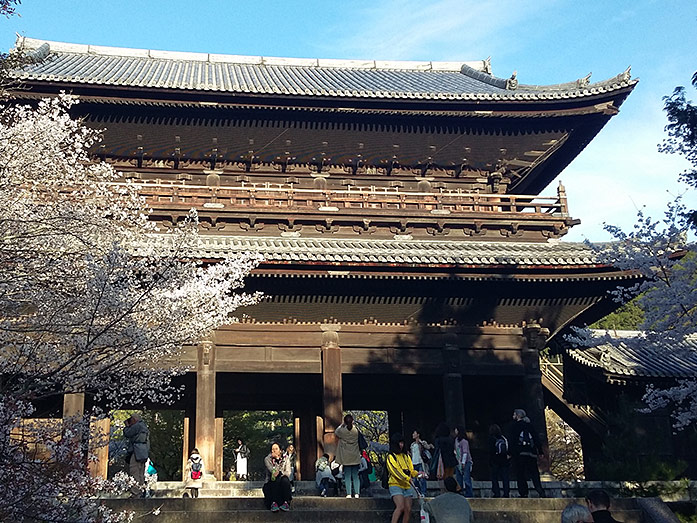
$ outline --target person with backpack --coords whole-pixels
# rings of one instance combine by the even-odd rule
[[[370,482],[369,477],[373,469],[373,465],[372,464],[369,456],[367,450],[361,450],[361,461],[358,472],[359,477],[360,489],[362,491],[367,491],[370,487]]]
[[[316,484],[321,497],[326,497],[330,486],[334,486],[336,492],[336,481],[332,472],[329,460],[329,454],[325,453],[315,462]]]
[[[509,434],[509,452],[512,457],[513,467],[515,471],[519,495],[522,499],[528,497],[528,479],[532,480],[534,487],[541,498],[547,496],[541,484],[537,460],[542,450],[538,435],[526,415],[524,409],[515,409],[513,413],[513,420]]]
[[[199,498],[199,491],[203,486],[203,476],[205,471],[204,462],[197,448],[194,448],[190,453],[185,470],[185,478],[186,476],[185,488],[190,489],[190,496],[193,498]]]
[[[136,483],[130,490],[132,497],[145,497],[147,493],[145,482],[146,463],[149,456],[150,446],[149,429],[139,413],[133,413],[125,422],[123,430],[123,434],[127,441],[127,458],[129,474],[135,479]]]
[[[434,446],[421,439],[419,430],[414,430],[412,434],[413,443],[410,445],[411,457],[414,468],[419,472],[428,472],[430,462],[432,458],[431,451],[434,447]],[[427,478],[424,476],[418,479],[417,486],[420,490],[422,495],[426,497],[427,491]]]
[[[416,495],[411,484],[411,479],[424,474],[415,470],[410,457],[405,447],[404,440],[401,434],[393,434],[390,439],[390,450],[385,461],[385,467],[387,478],[387,484],[390,495],[395,505],[395,509],[391,519],[391,523],[397,523],[401,520],[402,523],[408,523],[411,515],[413,499]]]
[[[492,485],[493,497],[497,498],[501,497],[501,491],[499,481],[501,481],[503,488],[503,497],[507,499],[510,495],[510,465],[509,444],[508,440],[503,434],[500,426],[496,424],[492,424],[489,429],[489,439],[488,443],[490,464]]]

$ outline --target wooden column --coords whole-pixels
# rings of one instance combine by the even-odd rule
[[[341,357],[338,332],[341,325],[333,324],[322,324],[321,328],[322,332],[322,344],[321,348],[322,356],[323,402],[324,431],[322,440],[324,451],[333,456],[336,450],[336,439],[333,431],[341,424],[343,413]]]
[[[83,416],[84,413],[85,397],[84,393],[67,393],[63,395],[63,419],[65,419],[77,416]]]
[[[462,375],[460,371],[460,351],[458,347],[455,343],[454,337],[447,339],[443,349],[443,358],[445,369],[443,379],[444,409],[445,421],[451,428],[457,425],[465,426],[465,416],[463,396],[463,392]]]
[[[186,467],[190,450],[190,419],[189,415],[185,415],[183,425],[183,443],[182,456],[183,456],[181,469],[182,473],[182,481],[186,481]]]
[[[101,419],[93,420],[90,425],[90,431],[89,452],[96,457],[96,460],[88,462],[88,468],[91,476],[107,479],[108,471],[109,452],[110,430],[111,421],[109,417]]]
[[[527,341],[522,351],[522,360],[525,371],[523,379],[523,407],[542,442],[543,457],[539,459],[539,466],[542,473],[549,473],[549,451],[545,417],[545,408],[539,358],[539,351],[544,349],[550,330],[541,327],[538,323],[532,322],[524,328],[524,335]]]
[[[298,465],[296,472],[296,479],[305,481],[314,479],[315,474],[314,465],[318,457],[322,454],[318,450],[317,428],[316,413],[311,409],[306,407],[297,410],[295,421],[295,443]]]
[[[63,396],[63,427],[67,427],[67,422],[75,417],[75,421],[80,422],[84,414],[85,398],[84,393],[65,393]],[[74,439],[74,445],[79,446],[83,441],[85,434],[81,431],[77,433]]]
[[[215,477],[219,480],[223,480],[224,476],[223,463],[223,443],[224,437],[223,422],[224,420],[222,416],[216,416],[215,421],[215,462],[214,471]]]
[[[211,342],[203,342],[198,349],[198,361],[196,387],[196,440],[193,444],[199,451],[205,466],[205,474],[210,476],[215,474],[216,442],[216,429],[215,416],[216,412],[215,399],[216,382],[215,363],[215,345]]]

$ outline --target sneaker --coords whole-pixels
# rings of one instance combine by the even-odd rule
[[[351,498],[352,497],[351,494],[347,494],[346,497],[347,498]]]
[[[273,511],[274,513],[279,511],[279,507],[276,502],[273,502],[270,509],[272,513]]]
[[[327,490],[325,489],[323,489],[320,494],[321,497],[326,497],[327,495]]]
[[[280,510],[287,512],[291,509],[290,508],[288,502],[284,502],[280,507]]]
[[[359,494],[355,494],[354,497],[355,498],[359,498],[360,497]]]

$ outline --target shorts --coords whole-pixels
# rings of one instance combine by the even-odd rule
[[[391,497],[396,495],[400,495],[404,497],[416,497],[412,488],[404,489],[398,486],[389,486],[389,493]]]

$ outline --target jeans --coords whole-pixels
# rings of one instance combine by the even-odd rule
[[[500,480],[503,484],[503,497],[507,499],[510,495],[510,462],[505,464],[491,464],[491,475],[493,496],[497,498],[501,497],[501,491],[499,485]]]
[[[459,483],[460,487],[464,489],[464,493],[465,497],[473,497],[473,490],[472,485],[471,474],[472,462],[468,461],[465,465],[457,465],[455,473],[457,482]]]
[[[267,482],[263,485],[262,489],[264,496],[264,502],[267,509],[271,508],[273,502],[277,503],[279,506],[286,502],[290,503],[292,499],[291,487],[289,478],[287,476],[280,474],[276,480]]]
[[[347,495],[360,494],[360,486],[358,474],[359,465],[357,464],[355,465],[344,465],[343,468],[345,484],[346,491]]]
[[[415,482],[420,491],[422,496],[427,496],[427,482],[426,478],[422,477],[423,478],[418,478]],[[421,463],[414,465],[414,469],[419,472],[424,471],[424,465]]]

